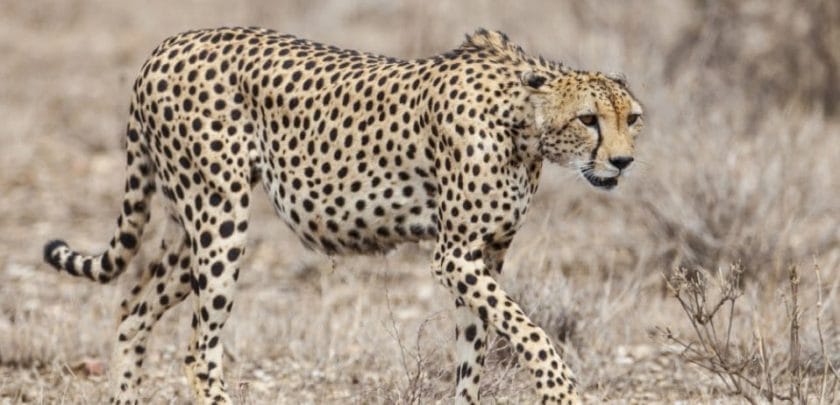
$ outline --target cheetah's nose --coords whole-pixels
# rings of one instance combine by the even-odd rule
[[[615,167],[620,170],[623,170],[631,164],[634,160],[634,158],[630,156],[619,156],[615,157],[609,158],[609,162]]]

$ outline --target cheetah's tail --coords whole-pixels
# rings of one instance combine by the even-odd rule
[[[155,190],[154,171],[145,138],[141,134],[138,124],[132,116],[127,129],[127,145],[126,149],[127,163],[124,199],[121,212],[117,220],[117,228],[108,248],[104,253],[97,255],[85,255],[72,250],[64,241],[54,240],[47,243],[44,248],[44,260],[58,270],[63,270],[75,276],[83,276],[102,283],[107,283],[121,274],[139,249],[143,229],[150,216],[149,202]]]

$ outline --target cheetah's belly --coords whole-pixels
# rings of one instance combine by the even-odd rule
[[[416,171],[378,168],[339,177],[338,172],[323,175],[307,177],[305,171],[285,170],[265,184],[277,212],[309,248],[333,254],[383,252],[389,250],[399,243],[411,242],[433,238],[437,234],[436,191],[431,179],[418,176]]]

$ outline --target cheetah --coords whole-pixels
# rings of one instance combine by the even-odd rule
[[[197,403],[230,404],[223,377],[221,332],[231,311],[249,224],[252,188],[263,185],[277,214],[309,248],[331,255],[382,253],[401,243],[434,240],[431,273],[454,296],[456,332],[456,403],[479,403],[479,383],[490,329],[509,340],[522,366],[528,370],[541,403],[579,403],[574,377],[545,331],[533,323],[494,278],[502,269],[504,256],[537,190],[543,161],[571,167],[596,188],[613,189],[634,159],[634,144],[642,125],[642,108],[622,78],[597,72],[580,71],[528,54],[501,32],[478,29],[454,50],[432,57],[408,60],[337,48],[260,28],[219,28],[186,32],[167,39],[153,51],[134,83],[127,127],[125,193],[115,233],[105,253],[94,255],[80,254],[58,239],[44,247],[44,260],[59,270],[106,284],[120,275],[139,248],[143,229],[150,216],[150,197],[160,191],[170,215],[169,232],[150,271],[124,302],[110,369],[111,403],[138,404],[147,339],[156,321],[171,307],[193,295],[192,337],[183,365]]]

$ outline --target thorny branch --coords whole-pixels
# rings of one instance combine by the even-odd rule
[[[801,357],[801,281],[798,267],[792,266],[788,269],[789,292],[790,296],[785,298],[788,332],[788,339],[785,356],[778,356],[779,348],[768,343],[758,328],[754,331],[751,343],[739,344],[734,336],[737,313],[735,309],[738,299],[744,295],[741,280],[743,269],[740,264],[733,264],[726,270],[720,270],[716,278],[704,269],[690,271],[681,267],[666,278],[666,284],[671,294],[680,305],[694,332],[693,340],[678,336],[669,328],[659,328],[661,337],[667,342],[681,348],[679,356],[688,363],[695,365],[719,379],[729,394],[740,396],[751,403],[782,401],[804,404],[811,398],[818,398],[820,403],[832,403],[836,398],[837,387],[840,382],[840,374],[830,360],[822,332],[821,310],[822,306],[822,281],[817,265],[815,269],[818,294],[816,324],[823,360],[823,371],[817,393],[809,392],[809,379],[805,377],[805,364]],[[787,394],[782,392],[780,386],[789,386]]]

